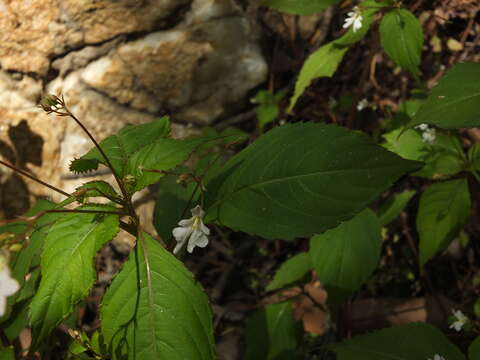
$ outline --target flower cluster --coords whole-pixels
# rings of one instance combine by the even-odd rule
[[[363,17],[360,10],[358,6],[354,6],[353,11],[347,13],[347,17],[343,26],[343,28],[348,28],[353,25],[353,32],[355,32],[361,28],[362,26]]]
[[[61,116],[65,116],[69,115],[64,101],[63,96],[61,98],[55,95],[50,94],[43,97],[39,105],[39,107],[43,110],[48,114],[54,113]]]
[[[198,204],[195,208],[191,209],[192,217],[188,219],[181,220],[178,224],[180,226],[173,229],[173,235],[178,244],[173,251],[176,255],[188,240],[187,251],[191,254],[196,246],[203,248],[207,246],[208,242],[208,235],[210,234],[210,230],[203,224],[203,216],[206,214]]]
[[[435,143],[436,137],[436,132],[435,128],[429,127],[429,125],[425,124],[421,124],[414,127],[419,130],[420,130],[422,134],[422,138],[425,143],[430,144],[430,145]]]
[[[0,254],[0,316],[3,316],[5,314],[7,305],[7,297],[12,295],[16,293],[19,289],[19,285],[17,281],[13,278],[11,276],[10,270],[8,266],[6,257]]]

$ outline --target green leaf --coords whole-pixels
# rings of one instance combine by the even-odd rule
[[[171,176],[166,176],[159,181],[159,190],[157,195],[153,221],[156,230],[164,242],[168,242],[172,237],[172,230],[182,218],[191,214],[189,210],[195,206],[195,202],[199,194],[198,190],[196,195],[192,200],[191,205],[184,214],[184,210],[185,210],[196,186],[196,183],[189,183],[185,186],[176,183],[176,176]]]
[[[417,18],[410,12],[404,9],[395,9],[385,14],[382,19],[380,26],[380,34],[382,46],[390,58],[403,68],[409,70],[414,76],[418,78],[419,71],[419,67],[421,60],[421,54],[423,43],[423,33],[421,25]]]
[[[388,359],[403,360],[422,360],[433,359],[435,354],[437,354],[448,360],[465,360],[464,356],[456,346],[452,344],[444,334],[439,330],[431,325],[424,323],[412,323],[384,329],[365,335],[355,337],[340,343],[329,346],[330,349],[337,353],[337,360],[384,360]]]
[[[114,359],[148,360],[167,359],[171,360],[190,359],[215,359],[215,349],[212,324],[212,316],[207,297],[199,285],[185,266],[149,236],[144,233],[143,240],[138,239],[136,250],[130,256],[106,293],[101,308],[101,316],[104,339]],[[147,260],[150,268],[150,277],[147,272]],[[146,250],[142,250],[145,244]]]
[[[473,342],[470,345],[468,349],[468,355],[470,360],[473,360],[480,359],[480,336],[477,336]]]
[[[323,77],[331,77],[335,72],[343,58],[343,57],[348,48],[336,46],[333,42],[323,46],[308,57],[303,66],[300,72],[297,82],[296,82],[294,94],[290,101],[290,105],[288,111],[291,111],[295,105],[298,99],[313,80]]]
[[[408,203],[411,199],[417,192],[414,190],[407,190],[401,193],[389,197],[389,198],[382,206],[378,211],[378,215],[381,226],[385,226],[397,218],[405,208]]]
[[[381,228],[378,218],[370,209],[366,209],[352,219],[322,234],[312,237],[310,243],[310,255],[313,267],[316,271],[319,279],[329,294],[328,299],[331,303],[337,305],[359,288],[362,283],[366,281],[376,267],[380,257],[381,247]]]
[[[422,138],[421,131],[416,129],[408,129],[404,131],[398,129],[388,133],[383,136],[386,141],[382,146],[406,159],[419,161],[423,161],[425,164],[422,169],[413,173],[412,175],[434,179],[439,179],[452,176],[464,170],[466,166],[466,162],[461,156],[460,151],[463,151],[459,139],[455,136],[436,131],[435,142],[432,144],[425,143]]]
[[[15,360],[15,354],[13,346],[5,347],[4,347],[0,345],[0,360]]]
[[[151,143],[159,138],[169,136],[170,132],[170,123],[168,117],[163,117],[150,123],[132,126],[132,124],[119,131],[118,134],[112,135],[100,142],[100,146],[103,150],[111,162],[115,170],[121,178],[124,174],[124,168],[128,160],[128,157],[141,148]],[[79,159],[75,159],[70,166],[70,170],[76,172],[86,172],[98,169],[98,163],[106,165],[105,159],[95,146],[86,154]]]
[[[438,252],[446,248],[453,239],[457,236],[459,231],[470,213],[471,203],[467,180],[465,179],[459,179],[433,184],[421,195],[417,219],[417,229],[419,234],[420,240],[419,248],[420,252],[420,264],[423,265]]]
[[[442,128],[451,129],[475,127],[480,126],[480,63],[461,63],[453,66],[433,89],[430,96],[417,112],[408,127],[412,127],[423,123],[435,125]]]
[[[285,91],[281,91],[275,94],[265,90],[260,90],[252,101],[253,102],[260,105],[256,108],[257,119],[258,119],[259,128],[262,129],[268,124],[275,120],[278,116],[280,112],[279,103],[285,95]]]
[[[470,170],[476,171],[480,171],[480,142],[477,142],[469,149],[468,154],[468,159],[470,166]]]
[[[297,341],[299,334],[299,328],[293,317],[292,304],[289,302],[275,304],[269,305],[262,309],[257,311],[247,322],[246,335],[247,349],[243,360],[291,360],[296,358],[296,353]]]
[[[279,11],[297,15],[310,15],[319,12],[324,9],[341,1],[339,0],[265,0],[261,3],[264,5]]]
[[[121,198],[110,184],[104,181],[90,181],[76,188],[75,194],[79,194],[75,196],[82,198],[97,197],[105,197],[111,199],[117,199],[117,200]]]
[[[309,272],[312,267],[311,261],[309,253],[300,253],[290,258],[283,263],[277,271],[273,279],[269,284],[266,289],[268,291],[279,289],[296,282],[300,281],[307,276]]]
[[[130,157],[127,166],[126,173],[134,176],[135,180],[134,191],[138,191],[151,184],[155,183],[164,175],[161,171],[169,170],[173,168],[187,160],[193,150],[204,140],[196,139],[185,140],[165,139],[159,139],[153,143],[144,147]],[[153,172],[146,170],[155,170],[160,172]]]
[[[73,311],[74,305],[87,296],[95,280],[95,269],[93,260],[97,252],[105,243],[109,241],[117,234],[119,227],[119,218],[115,215],[104,215],[80,213],[73,213],[65,216],[53,225],[47,235],[41,260],[42,277],[38,291],[31,304],[31,322],[33,329],[33,347],[36,348],[49,333],[55,327]],[[97,205],[91,205],[80,208],[84,210],[116,210],[110,207]]]
[[[418,167],[418,163],[405,160],[375,144],[362,134],[333,125],[306,123],[298,123],[277,127],[261,137],[241,152],[229,160],[220,174],[207,184],[205,203],[207,211],[206,222],[215,221],[236,230],[257,234],[265,238],[292,239],[296,237],[307,236],[322,232],[338,225],[340,221],[347,220],[362,210],[401,175]]]
[[[370,0],[366,0],[360,4],[361,12],[363,18],[362,27],[354,33],[353,29],[349,29],[342,37],[323,46],[309,56],[302,67],[296,84],[294,94],[290,101],[288,112],[292,111],[298,99],[313,80],[323,77],[330,77],[334,74],[342,60],[349,46],[361,40],[367,33],[373,21],[375,14],[383,7],[388,5],[388,2],[378,2]]]

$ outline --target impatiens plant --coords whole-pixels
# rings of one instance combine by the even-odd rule
[[[172,137],[168,116],[149,123],[127,127],[99,142],[70,109],[63,96],[47,95],[40,104],[43,111],[64,121],[74,121],[92,141],[92,149],[69,164],[74,174],[89,173],[103,166],[112,172],[114,183],[98,180],[84,183],[70,194],[1,159],[0,164],[49,188],[64,197],[60,203],[42,200],[19,219],[1,221],[0,232],[0,358],[14,359],[15,354],[48,358],[68,334],[69,343],[65,358],[98,359],[216,359],[211,303],[201,284],[182,262],[183,256],[196,257],[195,248],[204,248],[221,228],[248,234],[252,242],[261,238],[267,241],[307,241],[304,249],[288,259],[274,272],[264,292],[276,293],[276,300],[258,307],[246,324],[244,359],[289,359],[302,358],[302,332],[292,307],[294,301],[308,296],[303,292],[289,296],[288,288],[305,289],[313,280],[329,295],[324,304],[317,304],[325,316],[327,332],[334,335],[322,340],[321,348],[338,359],[459,360],[466,358],[438,327],[416,322],[387,328],[353,337],[339,326],[345,304],[373,275],[384,252],[384,229],[399,216],[418,191],[391,187],[407,176],[429,180],[420,193],[416,218],[418,245],[411,239],[412,263],[425,275],[428,263],[462,235],[463,226],[470,216],[472,181],[480,181],[479,145],[466,147],[452,129],[480,126],[480,64],[466,63],[454,65],[430,92],[418,101],[406,100],[376,137],[330,123],[293,121],[276,126],[284,93],[260,92],[257,97],[260,135],[233,155],[233,145],[242,144],[246,134],[233,131],[216,132],[180,139]],[[332,77],[347,52],[378,22],[381,46],[390,58],[419,82],[423,36],[419,20],[400,3],[389,0],[364,0],[347,13],[343,35],[322,46],[308,57],[301,69],[286,112],[293,113],[298,100],[317,77]],[[98,253],[122,231],[135,238],[132,250],[102,296],[98,327],[87,332],[77,328],[75,315],[98,280],[94,261]],[[159,236],[148,232],[132,201],[137,192],[154,185],[159,188],[153,221]],[[314,13],[340,1],[334,0],[265,0],[263,4],[281,11],[302,15]],[[478,333],[478,326],[457,308],[449,326],[454,330]],[[26,352],[18,338],[23,328],[30,328],[32,341]],[[480,358],[480,341],[477,337],[468,350],[471,359]],[[374,105],[366,99],[357,103],[358,112]]]

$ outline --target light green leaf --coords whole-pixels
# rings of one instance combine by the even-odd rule
[[[278,116],[280,111],[279,103],[285,95],[285,91],[281,91],[275,94],[265,90],[260,90],[256,95],[252,102],[259,104],[256,109],[257,118],[258,120],[259,128],[262,129],[268,124],[275,120]]]
[[[387,225],[398,217],[404,209],[413,196],[416,194],[416,190],[406,190],[404,192],[390,196],[389,198],[382,206],[378,211],[378,215],[381,226],[385,226]]]
[[[473,342],[470,345],[468,349],[468,355],[470,360],[475,360],[480,359],[480,336],[477,336]]]
[[[144,147],[130,157],[126,169],[126,173],[134,176],[135,180],[134,191],[138,191],[151,184],[155,183],[164,175],[161,171],[169,170],[173,168],[187,160],[191,153],[202,141],[198,139],[185,140],[165,139],[159,139],[153,143]],[[160,172],[152,172],[146,170],[155,170]]]
[[[378,2],[370,0],[365,0],[360,5],[361,12],[363,19],[362,26],[356,33],[351,28],[340,38],[321,47],[309,56],[303,65],[296,83],[294,93],[290,101],[288,112],[292,111],[298,99],[313,80],[323,77],[330,77],[334,74],[342,60],[345,53],[349,46],[361,40],[367,33],[373,21],[375,14],[383,7],[387,6],[390,2]]]
[[[423,43],[423,33],[421,25],[417,18],[410,12],[404,9],[395,9],[385,14],[382,19],[380,26],[380,34],[382,46],[390,58],[403,68],[409,70],[414,76],[418,78],[419,71],[419,67],[421,60],[421,54]]]
[[[319,279],[329,294],[328,299],[331,303],[337,305],[359,288],[362,283],[366,281],[376,267],[380,257],[381,247],[381,228],[378,218],[370,209],[365,209],[354,218],[322,234],[313,236],[310,241],[310,255],[313,267],[316,271]]]
[[[444,334],[439,330],[431,325],[424,323],[412,323],[384,329],[365,335],[355,337],[340,343],[329,346],[330,349],[337,353],[337,360],[384,360],[388,359],[397,360],[422,360],[433,359],[435,354],[437,354],[448,360],[465,360],[464,356],[456,346],[452,344]]]
[[[172,360],[188,359],[209,360],[215,358],[212,316],[207,297],[199,285],[185,266],[149,236],[145,234],[137,242],[137,247],[114,280],[104,297],[101,312],[102,328],[105,342],[114,359],[145,360],[167,359]],[[150,277],[147,272],[147,260],[150,268]],[[146,250],[142,248],[145,244]]]
[[[55,327],[73,311],[74,305],[87,296],[89,291],[95,280],[95,270],[93,260],[98,250],[115,236],[119,228],[119,218],[115,215],[104,215],[80,213],[73,213],[65,216],[53,225],[47,235],[41,260],[42,277],[38,291],[32,300],[30,318],[33,329],[33,347],[36,348],[49,333]],[[90,205],[80,208],[86,210],[116,210],[110,207],[97,205]]]
[[[215,221],[236,230],[257,234],[268,239],[277,238],[286,240],[322,232],[338,225],[340,221],[347,220],[362,210],[401,175],[418,167],[418,163],[405,160],[375,144],[363,134],[332,125],[304,123],[276,127],[228,161],[221,173],[208,184],[205,201],[207,212],[206,222]]]
[[[265,0],[261,3],[264,5],[279,11],[297,15],[308,15],[316,13],[330,6],[340,2],[340,0]]]
[[[114,189],[110,184],[104,181],[90,181],[76,188],[75,192],[77,197],[83,198],[96,197],[106,197],[110,199],[120,199],[120,197]]]
[[[454,175],[464,170],[466,161],[462,157],[460,152],[462,149],[460,142],[456,136],[437,131],[435,137],[435,142],[432,144],[425,143],[422,138],[421,131],[416,129],[408,129],[403,132],[399,128],[388,133],[383,136],[386,141],[382,146],[406,159],[420,161],[426,163],[420,170],[413,173],[412,175],[434,179],[446,178]]]
[[[169,136],[170,132],[170,123],[168,117],[163,117],[150,123],[132,126],[128,126],[121,130],[116,134],[110,136],[100,142],[100,146],[106,154],[118,175],[123,178],[124,172],[124,168],[128,160],[128,157],[141,148],[160,138]],[[86,154],[80,158],[73,161],[70,166],[70,170],[76,172],[86,172],[98,169],[98,163],[106,164],[105,159],[95,146]]]
[[[470,213],[471,203],[467,180],[459,179],[433,184],[421,195],[417,219],[417,229],[419,234],[420,240],[419,248],[420,252],[420,264],[423,265],[438,252],[446,248],[453,239],[457,236],[459,231]]]
[[[296,353],[297,341],[300,330],[293,317],[292,304],[289,302],[269,305],[262,309],[257,311],[248,321],[246,331],[247,350],[243,360],[291,360],[296,358]]]
[[[168,243],[172,236],[172,230],[182,218],[182,215],[187,215],[183,217],[185,218],[190,216],[190,209],[194,207],[196,199],[198,198],[199,192],[197,191],[196,195],[192,200],[190,208],[184,213],[185,210],[196,186],[196,184],[192,182],[185,186],[180,185],[176,181],[176,176],[166,176],[159,181],[159,190],[157,195],[153,221],[156,230],[164,242]]]
[[[269,284],[265,290],[270,291],[278,289],[302,280],[309,272],[312,267],[311,261],[309,253],[300,253],[290,258],[284,262],[277,271],[273,279]]]
[[[423,104],[410,123],[409,127],[424,123],[435,125],[442,128],[450,129],[476,127],[480,126],[480,63],[461,63],[453,66],[433,89],[426,102]]]
[[[344,55],[348,48],[336,46],[333,42],[323,46],[308,57],[303,66],[300,72],[299,77],[296,83],[294,94],[290,101],[289,111],[291,111],[295,105],[298,99],[313,80],[323,77],[331,77],[335,72],[343,58]]]

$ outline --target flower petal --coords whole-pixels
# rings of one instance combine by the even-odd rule
[[[195,217],[193,217],[189,219],[180,220],[178,224],[179,225],[183,227],[189,227],[193,226],[193,225],[195,221]]]
[[[197,217],[204,218],[202,217],[206,214],[205,213],[202,208],[198,205],[197,206],[192,209],[191,208],[191,212],[193,216],[193,217]]]
[[[4,315],[6,311],[6,307],[7,303],[6,296],[1,296],[0,294],[0,317]]]
[[[179,242],[184,243],[190,235],[192,232],[192,228],[190,227],[177,227],[173,229],[172,233],[176,241]]]

